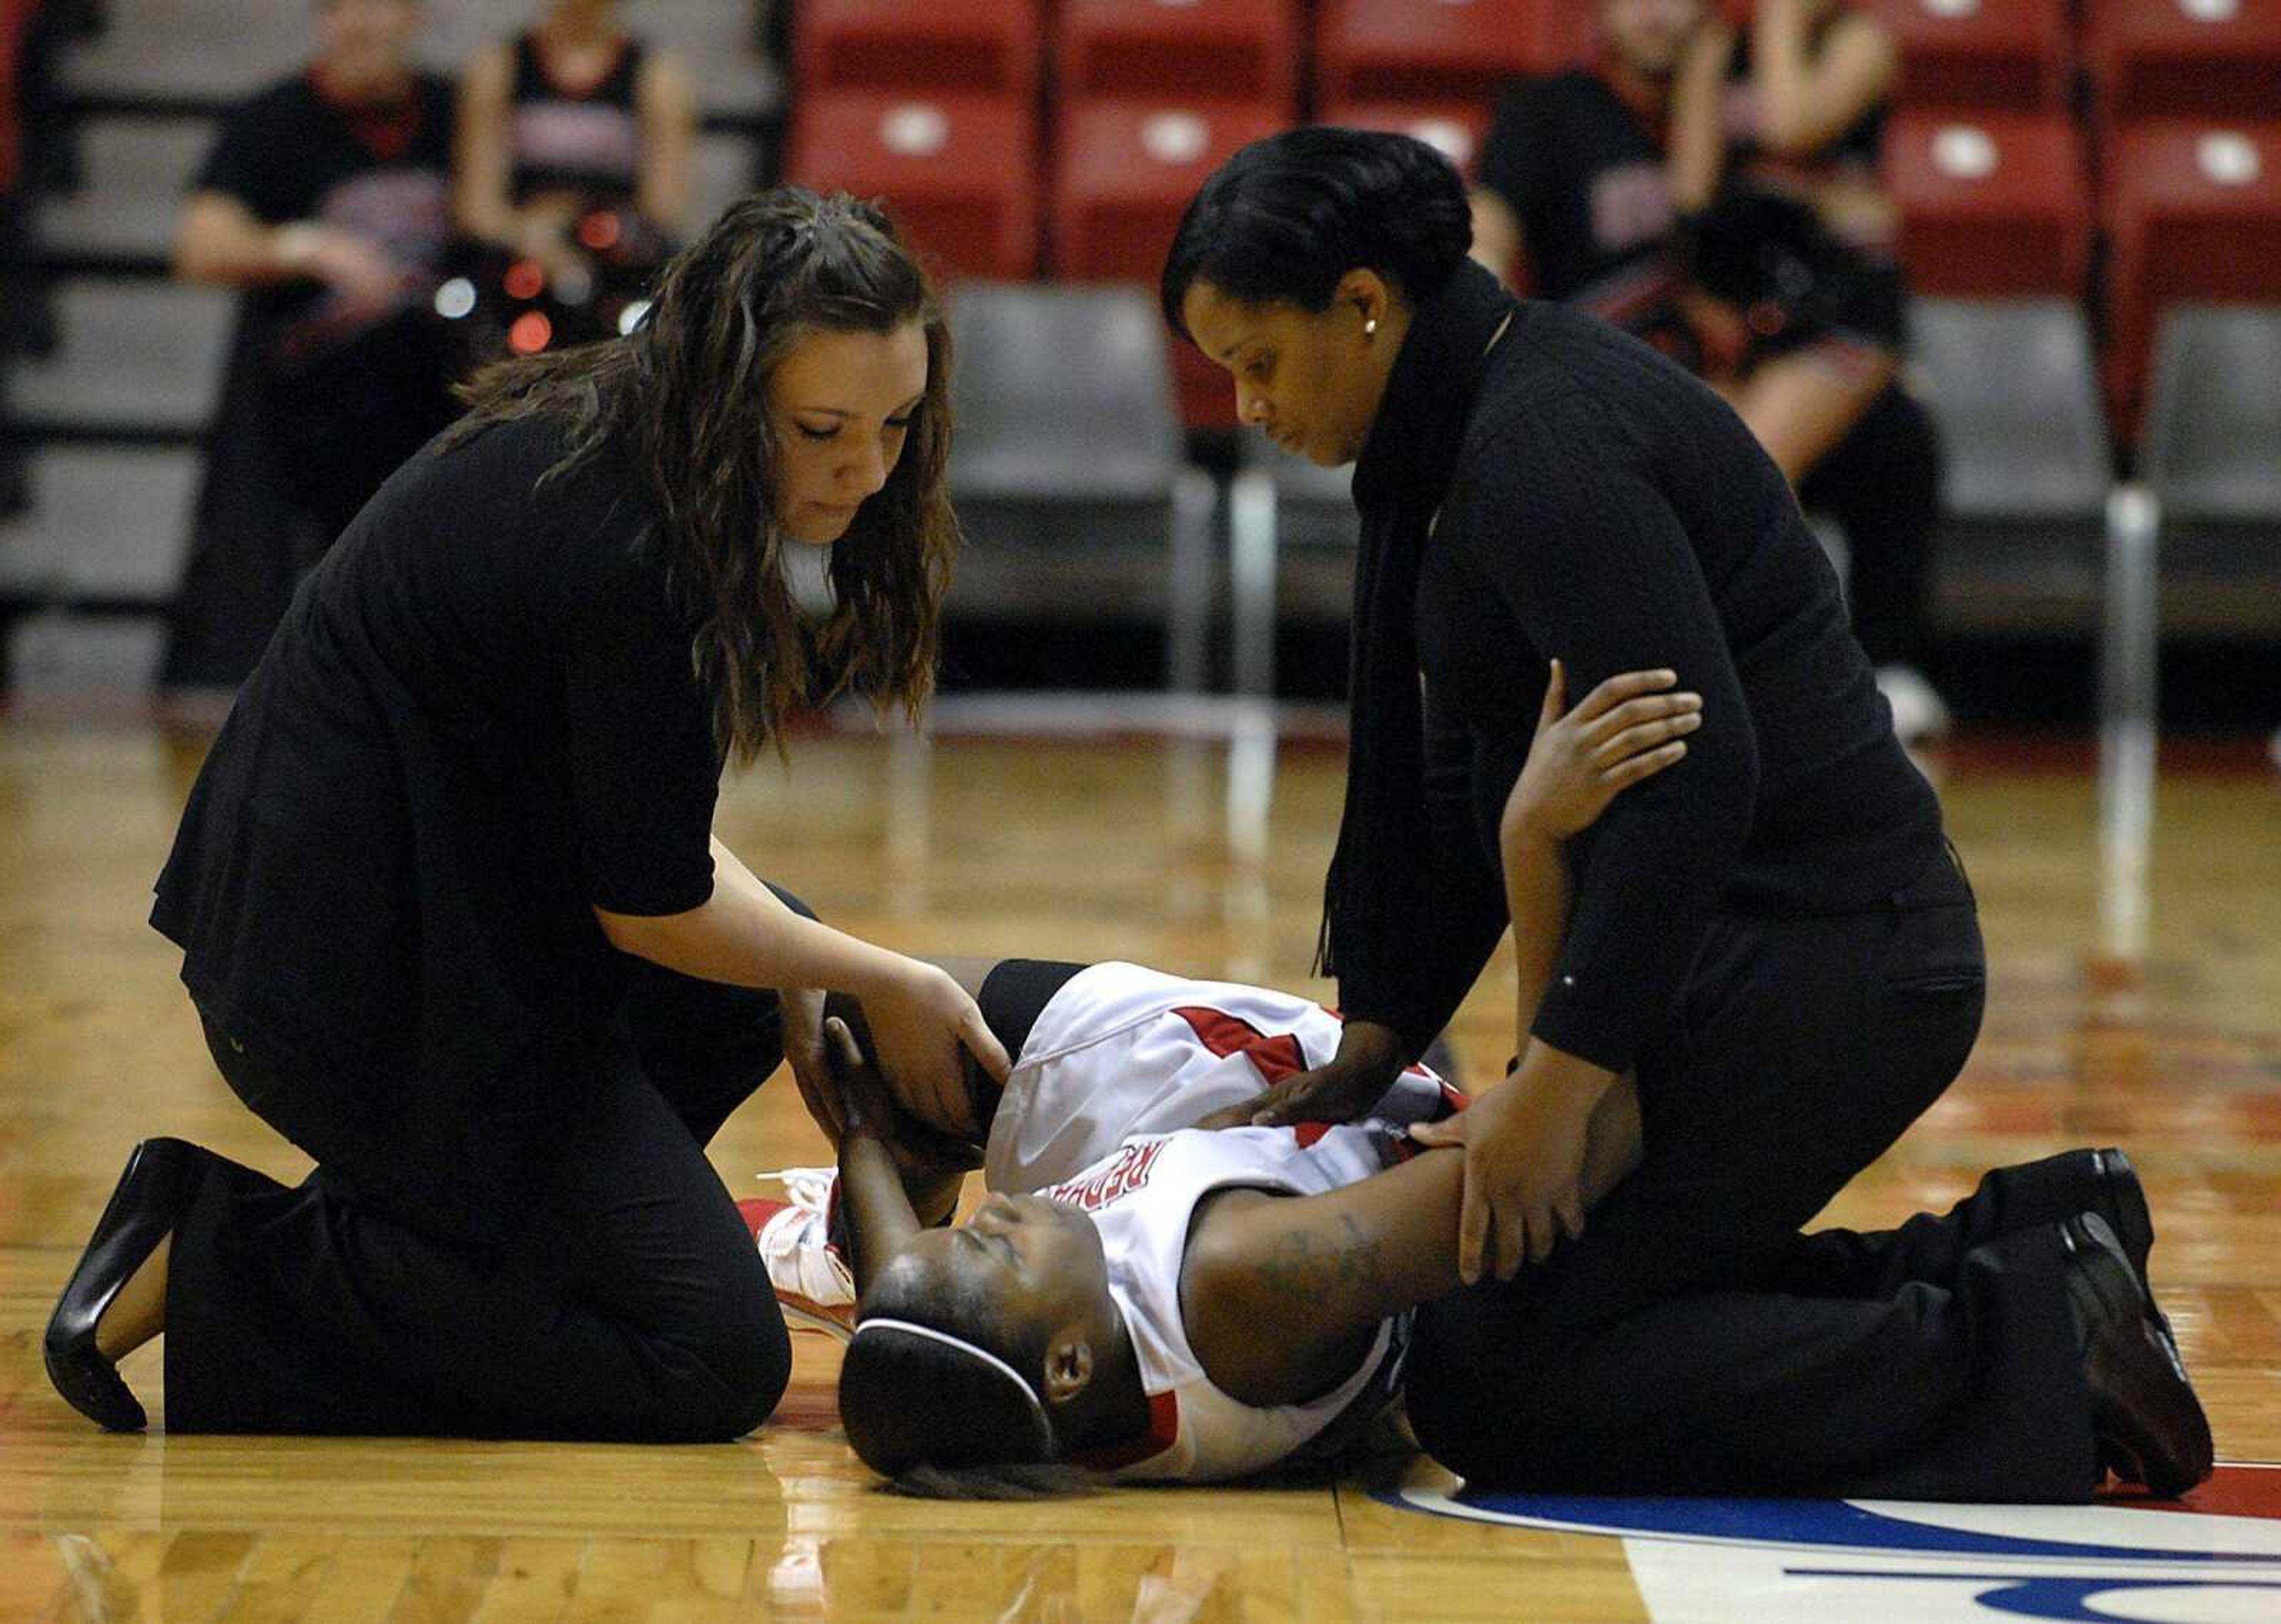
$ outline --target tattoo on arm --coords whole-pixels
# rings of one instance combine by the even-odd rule
[[[1325,1233],[1303,1226],[1287,1228],[1268,1241],[1254,1267],[1269,1301],[1295,1311],[1346,1319],[1343,1309],[1384,1294],[1388,1288],[1381,1265],[1381,1241],[1350,1213],[1341,1214],[1335,1232]]]

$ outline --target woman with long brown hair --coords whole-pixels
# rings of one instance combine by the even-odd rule
[[[785,189],[742,200],[666,269],[647,318],[625,339],[505,364],[476,381],[468,416],[398,473],[306,582],[205,764],[159,889],[153,924],[185,948],[183,977],[231,1089],[318,1164],[295,1190],[176,1139],[138,1146],[47,1330],[48,1369],[66,1398],[107,1428],[143,1424],[116,1360],[164,1330],[169,1429],[669,1440],[729,1439],[769,1413],[789,1373],[788,1344],[759,1259],[702,1147],[788,1050],[798,1075],[815,1050],[822,988],[862,997],[886,1063],[921,1093],[964,1099],[962,1048],[1001,1076],[1006,1059],[970,998],[942,971],[829,929],[762,883],[709,832],[722,766],[777,742],[793,708],[839,691],[915,707],[927,692],[955,528],[945,495],[948,339],[925,278],[884,216],[864,205]],[[784,572],[799,548],[829,547],[830,610],[804,615]]]

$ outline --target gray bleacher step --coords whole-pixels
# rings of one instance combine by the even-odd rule
[[[42,249],[50,255],[164,259],[169,256],[180,204],[215,136],[213,120],[201,118],[136,118],[105,115],[82,119],[78,132],[81,184],[71,193],[43,197],[39,205],[39,237]]]
[[[234,101],[295,70],[307,58],[314,35],[313,8],[304,0],[229,0],[229,4],[187,4],[182,0],[108,0],[104,30],[62,54],[58,81],[66,96],[116,101],[153,98],[169,102]]]
[[[778,68],[759,48],[759,8],[731,0],[650,0],[626,12],[626,25],[649,43],[674,50],[688,66],[697,88],[699,104],[707,116],[754,118],[777,114],[783,110],[784,83]]]
[[[711,222],[731,202],[754,189],[756,183],[754,143],[744,135],[708,134],[700,136],[694,154],[691,203],[684,236],[692,237]]]
[[[26,460],[31,507],[23,515],[0,524],[0,597],[67,602],[81,599],[149,600],[156,606],[171,597],[180,575],[200,474],[199,457],[189,450],[51,445],[35,449]]]
[[[0,666],[6,672],[9,702],[20,712],[42,712],[55,708],[68,710],[90,703],[139,701],[155,684],[164,651],[167,627],[163,607],[141,615],[96,618],[59,613],[33,615],[15,622],[9,629]]]
[[[111,0],[107,28],[64,54],[58,79],[67,97],[108,105],[149,100],[172,106],[235,102],[303,66],[314,47],[315,28],[309,0],[231,0],[230,4],[188,4],[183,0]],[[648,3],[630,10],[629,27],[683,55],[697,84],[699,105],[706,118],[746,120],[770,116],[781,109],[782,75],[755,45],[754,8],[731,0],[686,0],[681,4]],[[414,48],[421,61],[437,71],[453,74],[475,47],[528,26],[534,6],[486,7],[475,15],[454,15]]]
[[[45,423],[97,429],[195,431],[210,417],[223,369],[236,296],[228,291],[146,279],[74,275],[58,284],[53,298],[58,339],[53,354],[14,369],[6,384],[12,412],[35,429]]]

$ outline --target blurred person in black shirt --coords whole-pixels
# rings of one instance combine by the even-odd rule
[[[647,46],[624,30],[616,0],[553,0],[533,27],[483,52],[469,65],[460,82],[453,201],[456,221],[467,236],[538,268],[549,296],[556,342],[602,336],[614,329],[596,282],[625,282],[630,293],[687,222],[698,115],[688,67],[672,53]]]
[[[1585,309],[1651,342],[1721,387],[1797,488],[1805,507],[1833,515],[1847,538],[1851,621],[1869,653],[1905,740],[1944,731],[1947,709],[1925,679],[1927,568],[1938,503],[1939,450],[1929,414],[1896,382],[1901,314],[1900,282],[1889,253],[1851,245],[1875,240],[1874,169],[1883,97],[1842,130],[1826,161],[1833,215],[1847,223],[1845,237],[1811,213],[1803,224],[1803,256],[1820,271],[1798,298],[1764,298],[1761,251],[1793,282],[1800,262],[1746,200],[1712,213],[1693,237],[1681,228],[1683,202],[1707,203],[1731,150],[1717,127],[1676,116],[1679,100],[1724,93],[1736,43],[1704,0],[1604,0],[1601,65],[1518,84],[1505,95],[1483,151],[1474,197],[1475,258],[1503,276],[1524,272],[1532,292]],[[1845,19],[1842,53],[1815,60],[1839,67],[1848,97],[1879,81],[1854,58],[1867,55]],[[1753,176],[1777,167],[1762,137],[1730,153]],[[1798,214],[1783,214],[1774,225],[1800,235]],[[1707,268],[1718,291],[1708,295],[1697,279]]]
[[[165,671],[168,686],[233,687],[253,668],[299,576],[392,470],[452,417],[447,364],[429,308],[446,244],[452,107],[449,84],[411,67],[408,53],[426,13],[410,0],[325,0],[316,9],[319,50],[307,69],[262,91],[228,117],[182,211],[175,244],[175,269],[184,279],[244,290],[239,329],[207,447],[207,467]]]

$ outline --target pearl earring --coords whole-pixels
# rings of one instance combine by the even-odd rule
[[[1378,320],[1374,317],[1370,317],[1365,319],[1364,329],[1365,338],[1374,337],[1378,326]]]

